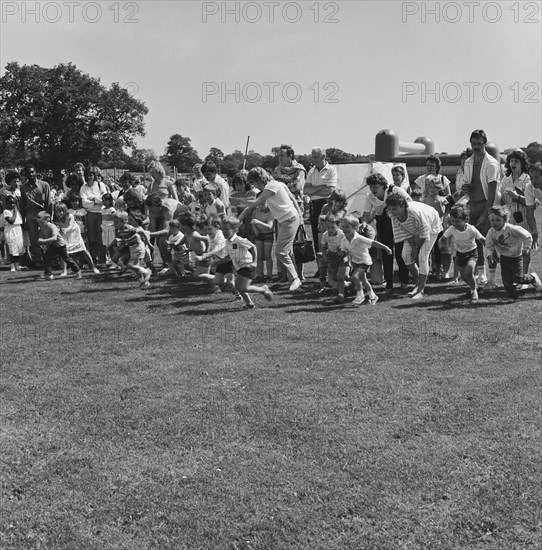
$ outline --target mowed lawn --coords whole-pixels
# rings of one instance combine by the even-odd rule
[[[203,283],[161,280],[145,291],[129,275],[119,279],[107,274],[36,282],[37,271],[12,275],[4,269],[0,274],[1,324],[1,459],[0,549],[195,549],[387,550],[488,549],[519,550],[541,548],[542,526],[541,353],[542,295],[529,289],[516,304],[501,304],[502,290],[483,293],[475,306],[464,297],[466,288],[430,283],[426,300],[416,303],[376,287],[381,301],[375,306],[341,307],[317,296],[317,279],[310,279],[297,294],[279,290],[270,304],[256,295],[257,308],[247,311],[231,294],[211,295]],[[542,273],[539,251],[533,258],[533,268]]]

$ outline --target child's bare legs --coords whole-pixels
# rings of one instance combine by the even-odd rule
[[[347,266],[338,266],[338,274],[337,278],[338,286],[338,300],[344,300],[345,284],[347,276],[348,268]]]
[[[255,240],[255,244],[257,251],[257,275],[262,281],[264,278],[264,247],[265,243],[261,240]]]
[[[359,276],[359,278],[363,287],[371,299],[374,298],[375,294],[369,281],[367,277],[367,271],[363,269],[359,269],[361,270],[358,270]]]
[[[237,274],[235,278],[235,289],[238,291],[248,307],[253,307],[254,305],[250,296],[248,293],[251,292],[255,292],[263,294],[269,293],[269,289],[265,286],[260,286],[252,285],[252,280]]]
[[[452,259],[451,254],[446,253],[442,253],[441,255],[442,263],[442,269],[444,277],[447,277],[448,273],[450,269]]]
[[[355,269],[350,278],[352,282],[353,283],[357,294],[359,294],[362,290],[362,283],[360,277],[362,270],[358,268],[359,269]],[[366,281],[366,276],[365,279]]]
[[[273,245],[273,241],[264,241],[264,249],[263,258],[265,262],[266,268],[267,277],[271,280],[273,269],[273,258],[272,253]]]

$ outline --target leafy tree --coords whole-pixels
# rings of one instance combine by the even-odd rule
[[[352,161],[355,156],[342,150],[338,148],[327,148],[327,159],[330,164],[333,164],[339,162],[345,162]]]
[[[213,146],[210,150],[209,154],[206,156],[204,160],[205,162],[210,161],[214,162],[214,163],[219,170],[222,165],[222,163],[224,159],[224,153],[219,149]]]
[[[172,168],[176,167],[179,172],[191,172],[194,165],[202,162],[196,150],[193,149],[190,138],[186,138],[178,134],[173,134],[169,140],[165,152],[166,163]]]
[[[0,127],[0,155],[14,147],[20,159],[37,161],[44,167],[52,168],[56,175],[64,167],[68,167],[78,162],[95,164],[122,148],[135,146],[135,136],[144,135],[144,117],[148,112],[147,106],[129,94],[127,90],[114,82],[108,90],[96,79],[81,71],[74,64],[60,64],[50,69],[34,65],[20,65],[15,62],[7,63],[5,75],[0,78],[0,112],[2,116]]]
[[[158,155],[154,150],[150,149],[133,149],[130,157],[128,163],[128,168],[130,171],[139,172],[145,171],[149,163],[154,160],[158,160]]]

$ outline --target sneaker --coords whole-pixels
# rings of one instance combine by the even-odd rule
[[[255,304],[253,303],[246,303],[243,305],[243,309],[253,309],[255,306]]]
[[[289,288],[289,290],[293,292],[300,288],[301,284],[302,284],[300,279],[299,278],[295,278],[297,279],[294,279]]]
[[[477,282],[478,284],[478,286],[485,286],[488,284],[488,280],[486,276],[482,275],[480,275]]]
[[[78,270],[80,271],[77,271],[76,275],[77,279],[82,279],[82,270]]]
[[[358,293],[352,303],[353,305],[358,306],[362,305],[365,299],[365,298],[364,294]]]
[[[143,288],[150,288],[151,286],[151,284],[147,281],[143,281],[145,282],[141,283],[140,287]]]
[[[152,271],[149,269],[145,270],[147,271],[145,275],[142,278],[141,282],[141,286],[145,285],[149,282],[152,275]]]
[[[169,273],[169,268],[167,267],[165,267],[158,271],[158,275],[161,276],[165,275]]]
[[[540,278],[537,274],[533,272],[531,275],[532,276],[534,280],[533,285],[538,292],[542,292],[542,282]]]
[[[456,279],[452,279],[449,284],[452,285],[459,285],[461,284],[461,280],[458,278],[454,278]]]
[[[67,277],[68,274],[67,271],[63,271],[59,276],[60,277]]]
[[[46,275],[48,274],[43,274],[39,276],[40,279],[45,280],[53,280],[53,276],[52,274]]]
[[[414,296],[417,294],[418,294],[418,288],[416,287],[411,291],[407,294],[407,295],[412,298]]]
[[[477,301],[478,299],[478,294],[476,290],[472,291],[470,298],[472,303],[472,301]]]
[[[334,303],[339,304],[343,304],[344,302],[344,295],[340,294],[334,299]]]
[[[379,299],[377,295],[376,294],[373,298],[369,298],[369,299],[368,303],[373,306],[377,303]]]
[[[92,270],[94,274],[100,274],[100,272],[98,268],[96,267],[95,266]]]
[[[485,286],[484,289],[487,290],[493,290],[497,288],[497,286],[495,282],[493,281],[488,281]]]
[[[12,272],[16,272],[17,271],[15,267],[11,267],[10,271]]]
[[[273,297],[273,295],[269,288],[268,289],[267,285],[264,285],[264,289],[265,289],[263,294],[265,299],[269,301],[271,301]]]
[[[421,300],[425,297],[424,296],[423,292],[418,292],[412,296],[411,299],[414,300]]]

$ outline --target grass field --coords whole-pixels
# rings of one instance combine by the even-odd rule
[[[257,308],[245,312],[231,294],[210,295],[204,284],[164,280],[144,292],[131,277],[87,276],[82,280],[35,281],[36,271],[13,275],[0,272],[2,382],[1,386],[2,468],[0,543],[1,549],[200,549],[383,550],[492,549],[515,550],[542,548],[541,369],[542,295],[529,290],[516,304],[501,304],[502,290],[483,295],[476,306],[463,297],[466,289],[431,284],[426,300],[417,303],[377,290],[382,300],[374,307],[340,307],[316,296],[317,280],[310,278],[299,293],[277,292],[271,304],[256,296]],[[542,273],[539,251],[532,267]]]

